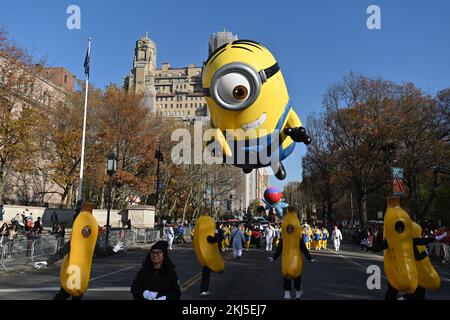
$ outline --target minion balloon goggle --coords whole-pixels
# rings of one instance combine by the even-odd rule
[[[218,105],[225,109],[235,111],[243,110],[249,107],[255,102],[259,95],[263,84],[280,70],[278,63],[268,68],[257,71],[249,65],[242,63],[230,63],[220,68],[214,75],[211,81],[211,88],[203,88],[204,95],[213,98]]]

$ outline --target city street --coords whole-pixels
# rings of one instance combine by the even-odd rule
[[[182,300],[280,300],[283,295],[280,259],[274,262],[267,261],[268,254],[262,249],[252,249],[243,253],[242,261],[233,261],[231,250],[223,254],[226,266],[223,274],[211,274],[210,289],[211,294],[205,298],[200,297],[201,268],[196,260],[193,248],[188,244],[174,246],[171,256],[176,266],[182,286]],[[319,251],[311,250],[312,256],[319,261],[312,264],[305,262],[303,274],[304,300],[360,300],[383,300],[387,284],[383,271],[383,259],[381,255],[360,251],[359,246],[344,242],[338,255],[331,250]],[[131,300],[130,286],[148,250],[147,248],[130,250],[108,258],[94,258],[90,287],[84,297],[87,300]],[[59,289],[59,264],[44,270],[34,270],[31,265],[18,268],[7,273],[0,273],[0,299],[17,299],[50,300]],[[450,299],[450,270],[434,263],[442,278],[442,288],[437,292],[427,292],[427,299]],[[365,284],[368,278],[367,269],[369,265],[378,265],[382,271],[381,289],[369,290]]]

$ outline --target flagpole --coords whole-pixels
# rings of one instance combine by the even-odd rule
[[[89,82],[89,69],[87,73],[85,69],[86,78],[85,97],[85,98],[83,125],[82,143],[81,158],[80,173],[80,177],[79,190],[77,198],[77,202],[83,201],[83,180],[84,164],[85,142],[86,129],[87,115],[88,92]],[[88,51],[87,55],[87,59],[89,59],[89,64],[90,62],[91,40],[93,39],[89,38]]]

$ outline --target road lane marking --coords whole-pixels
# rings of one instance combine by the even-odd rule
[[[182,284],[181,288],[181,292],[183,293],[185,292],[198,282],[200,279],[201,281],[202,273],[200,272],[189,279]],[[224,261],[224,262],[228,261],[233,257],[233,253],[232,252],[225,256]]]
[[[90,282],[94,281],[98,279],[106,277],[111,275],[114,274],[128,270],[135,268],[137,266],[131,266],[133,267],[129,267],[124,269],[119,270],[103,275],[96,277],[91,279]]]
[[[59,291],[61,287],[44,287],[42,288],[20,288],[4,289],[0,289],[0,294],[5,293],[10,293],[31,292],[52,292]],[[100,288],[90,288],[86,291],[89,292],[129,292],[131,289],[131,287],[102,287]]]
[[[359,266],[365,270],[367,270],[367,267],[364,266],[356,262],[355,262],[348,258],[330,249],[327,249],[327,251],[331,252],[341,257],[342,257],[347,260],[354,264]],[[439,275],[441,279],[441,281],[448,282],[450,282],[450,279],[447,278],[441,275]],[[388,280],[385,276],[381,275],[381,277],[387,281]],[[382,261],[384,262],[384,258]]]
[[[330,249],[327,249],[327,251],[328,251],[347,260],[356,265],[361,267],[363,270],[367,271],[367,267],[364,266],[356,262],[355,262],[348,258]],[[382,275],[380,275],[383,279],[387,280],[387,278]]]

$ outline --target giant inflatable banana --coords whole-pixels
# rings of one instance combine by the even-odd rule
[[[301,275],[303,264],[302,257],[300,249],[300,244],[302,233],[300,222],[294,209],[292,208],[288,208],[287,213],[284,217],[282,225],[282,239],[283,243],[282,254],[282,271],[283,277],[288,279],[292,279],[296,278]]]
[[[70,243],[70,251],[65,257],[61,268],[60,275],[61,285],[65,291],[73,296],[82,296],[87,289],[89,282],[92,262],[98,234],[98,223],[92,214],[93,206],[90,204],[86,204],[82,207],[81,211],[75,220],[72,229],[72,233]]]
[[[407,213],[400,206],[400,202],[398,197],[390,197],[388,200],[388,206],[384,220],[384,236],[389,247],[384,251],[384,268],[390,284],[399,291],[407,293],[414,293],[418,285],[418,276],[414,254],[412,227],[412,221]]]
[[[440,288],[441,284],[441,280],[438,274],[432,264],[428,256],[421,260],[416,260],[416,266],[417,268],[419,285],[424,288],[436,290]],[[413,238],[422,238],[422,227],[418,224],[413,221]],[[417,246],[419,253],[425,252],[425,246]]]
[[[194,239],[193,243],[197,259],[201,265],[206,266],[214,272],[222,272],[224,269],[224,262],[220,254],[219,249],[217,243],[209,243],[207,240],[208,236],[215,237],[215,224],[214,220],[210,217],[206,215],[202,215],[197,221],[194,230]]]

